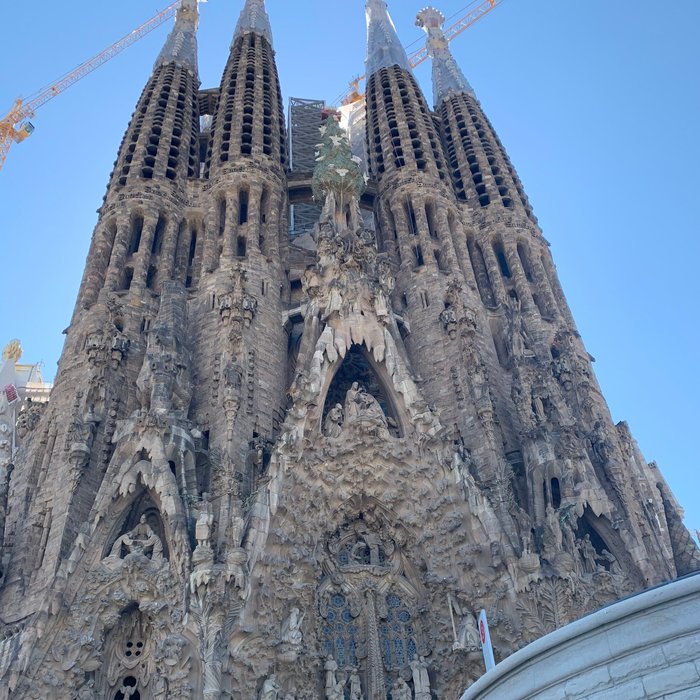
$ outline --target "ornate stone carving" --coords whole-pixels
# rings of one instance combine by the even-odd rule
[[[303,635],[301,629],[301,625],[305,616],[300,613],[299,608],[294,607],[287,618],[282,625],[281,632],[281,641],[295,647],[300,647],[303,640]]]
[[[412,660],[410,664],[413,676],[414,692],[415,700],[430,700],[432,697],[430,685],[430,681],[428,671],[428,665],[424,657],[421,656]]]
[[[135,556],[147,558],[157,565],[162,565],[165,561],[163,554],[163,544],[160,538],[155,533],[148,523],[145,515],[142,515],[138,525],[132,530],[116,539],[105,562],[124,559]]]
[[[281,691],[281,686],[277,682],[275,674],[271,674],[264,682],[260,695],[260,700],[277,700],[279,692]]]

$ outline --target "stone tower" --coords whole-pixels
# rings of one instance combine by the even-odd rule
[[[188,698],[376,700],[455,698],[482,673],[475,614],[487,610],[498,661],[532,640],[615,599],[700,568],[700,557],[661,473],[643,459],[625,423],[614,426],[556,276],[552,259],[514,168],[469,84],[449,52],[439,11],[428,7],[418,14],[433,59],[434,105],[431,109],[414,77],[383,0],[367,0],[366,164],[353,153],[333,111],[325,114],[314,172],[288,174],[286,133],[270,23],[263,0],[245,0],[219,89],[200,90],[197,70],[197,2],[184,0],[124,137],[98,220],[51,400],[42,411],[0,395],[0,430],[16,421],[17,445],[0,444],[0,698]],[[321,219],[303,245],[288,241],[289,202],[321,205]]]

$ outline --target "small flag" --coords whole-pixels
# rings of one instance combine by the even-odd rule
[[[9,404],[12,404],[19,400],[19,397],[17,389],[15,385],[10,384],[5,386],[3,390]]]

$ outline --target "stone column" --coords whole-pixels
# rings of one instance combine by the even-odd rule
[[[130,231],[130,218],[128,212],[117,217],[117,231],[105,283],[104,290],[108,292],[115,291],[118,289],[120,279],[123,272],[128,250]]]
[[[141,288],[145,287],[151,259],[151,250],[158,220],[158,212],[150,211],[145,214],[141,239],[139,250],[135,257],[134,266],[133,286],[137,286]]]
[[[497,303],[506,304],[506,294],[505,289],[501,275],[500,268],[491,244],[490,239],[487,245],[481,247],[482,253],[488,273],[491,284],[491,289]]]
[[[517,293],[524,311],[528,311],[532,309],[534,305],[534,300],[532,296],[532,292],[516,248],[515,242],[511,240],[504,241],[504,250],[511,273],[515,289]]]

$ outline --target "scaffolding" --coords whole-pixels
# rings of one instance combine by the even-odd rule
[[[316,150],[321,137],[319,130],[322,123],[322,113],[326,106],[325,101],[299,98],[290,98],[289,107],[290,142],[290,168],[292,172],[302,173],[307,172],[310,178],[316,164]],[[290,237],[295,237],[310,231],[318,221],[321,211],[321,206],[313,204],[298,204],[290,207]]]

